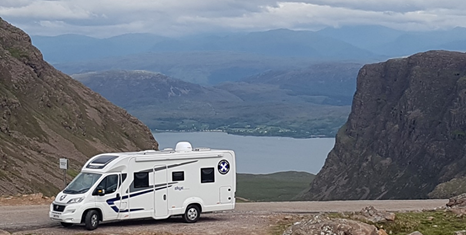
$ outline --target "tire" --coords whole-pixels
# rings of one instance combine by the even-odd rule
[[[186,210],[184,214],[183,215],[183,220],[187,223],[194,223],[199,219],[200,215],[200,210],[198,206],[194,205],[189,205]]]
[[[93,230],[97,228],[99,224],[99,213],[95,210],[91,210],[89,211],[88,211],[85,217],[85,225],[86,229],[91,230]]]
[[[70,227],[74,224],[71,223],[61,222],[61,225],[64,227]]]

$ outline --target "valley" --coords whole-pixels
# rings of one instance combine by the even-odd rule
[[[76,79],[141,120],[150,128],[155,131],[207,131],[218,130],[237,135],[272,136],[282,136],[298,138],[323,137],[334,137],[339,127],[346,121],[349,112],[352,96],[355,89],[355,75],[361,65],[351,63],[333,64],[313,64],[307,68],[283,71],[273,71],[244,79],[237,82],[227,82],[212,86],[204,86],[169,77],[163,74],[146,71],[131,71],[117,70],[77,74],[71,76]],[[334,70],[335,65],[340,69]]]

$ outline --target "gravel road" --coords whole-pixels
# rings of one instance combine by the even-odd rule
[[[130,234],[203,234],[220,234],[224,235],[243,234],[252,234],[263,235],[270,234],[275,224],[280,221],[297,219],[309,214],[324,212],[346,212],[359,211],[364,207],[372,205],[378,210],[393,211],[393,212],[429,209],[444,207],[448,200],[443,199],[439,200],[396,200],[362,201],[292,202],[236,203],[236,210],[206,214],[202,214],[198,222],[193,224],[183,223],[181,217],[173,217],[169,219],[156,221],[150,219],[108,223],[101,224],[97,230],[87,231],[83,225],[76,225],[69,228],[64,228],[57,222],[50,221],[48,217],[49,205],[0,206],[0,235],[4,231],[16,234]]]

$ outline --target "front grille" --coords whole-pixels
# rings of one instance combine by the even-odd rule
[[[59,205],[55,204],[53,204],[53,211],[62,212],[63,212],[66,206]]]

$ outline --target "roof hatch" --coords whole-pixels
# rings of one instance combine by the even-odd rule
[[[86,168],[95,169],[101,169],[103,168],[109,163],[115,159],[119,157],[118,156],[112,155],[102,155],[104,156],[100,156],[95,159],[86,166]]]

